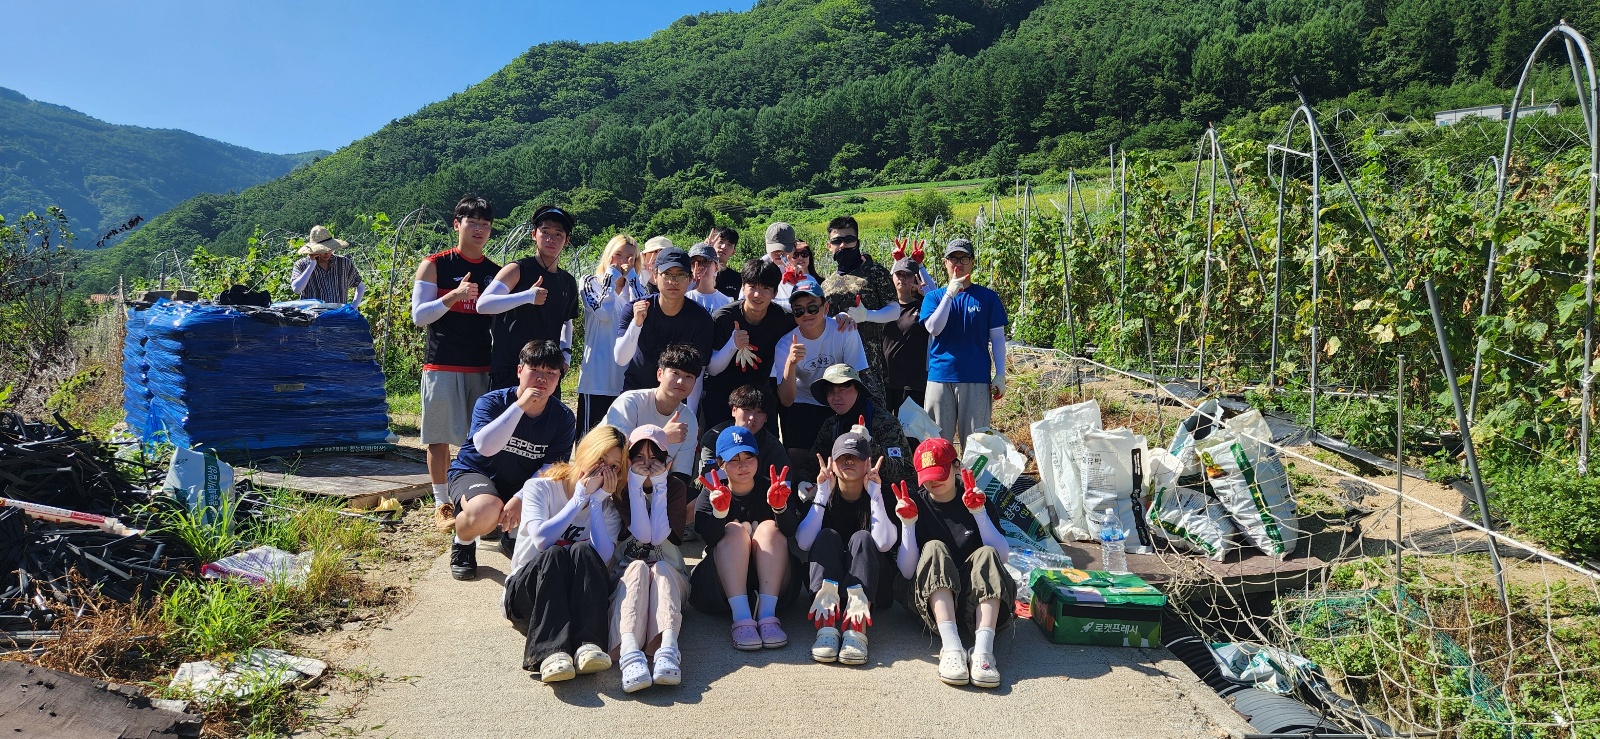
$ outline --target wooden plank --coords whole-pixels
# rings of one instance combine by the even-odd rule
[[[158,737],[197,737],[203,724],[200,716],[155,708],[137,689],[80,677],[19,662],[0,662],[0,735],[56,739],[154,739]]]
[[[395,498],[403,502],[420,497],[430,491],[431,479],[424,464],[394,457],[378,458],[339,455],[331,456],[301,457],[287,462],[270,462],[248,472],[257,485],[281,488],[314,495],[343,499],[352,508],[370,508],[376,506],[383,497]]]

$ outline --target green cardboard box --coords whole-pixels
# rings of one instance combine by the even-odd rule
[[[1167,597],[1135,575],[1090,571],[1090,580],[1074,584],[1063,571],[1055,570],[1039,570],[1029,579],[1033,593],[1032,618],[1053,643],[1115,646],[1160,647],[1161,615]]]

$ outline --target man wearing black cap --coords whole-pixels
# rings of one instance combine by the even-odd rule
[[[577,280],[559,266],[560,253],[567,244],[575,221],[560,207],[546,205],[536,209],[532,221],[536,254],[515,261],[500,269],[493,282],[478,299],[478,312],[495,316],[492,330],[491,387],[496,389],[516,385],[517,353],[530,341],[558,340],[570,368],[573,322],[579,315]]]
[[[975,430],[990,426],[992,402],[1003,397],[1005,390],[1005,327],[1009,320],[999,296],[988,288],[972,284],[974,253],[971,241],[958,237],[949,241],[944,252],[943,263],[949,278],[946,286],[929,292],[923,299],[920,315],[930,337],[928,360],[928,383],[924,404],[925,409],[940,427],[942,438],[961,442]],[[994,372],[989,374],[992,359]]]
[[[709,312],[686,297],[692,274],[692,261],[683,250],[669,246],[657,251],[655,266],[660,292],[633,303],[633,317],[614,346],[614,359],[624,367],[624,390],[648,389],[658,386],[656,371],[659,356],[666,347],[675,344],[688,344],[697,350],[702,361],[702,377],[687,400],[691,413],[697,408],[702,387],[704,364],[712,356],[713,322]]]

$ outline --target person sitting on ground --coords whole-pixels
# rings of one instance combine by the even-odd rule
[[[705,241],[714,247],[718,256],[719,266],[716,281],[716,289],[732,299],[738,299],[742,282],[740,269],[732,264],[732,260],[737,250],[739,235],[737,230],[729,226],[714,226],[709,233]]]
[[[477,308],[481,314],[495,315],[492,330],[491,388],[509,387],[515,383],[516,352],[530,340],[557,340],[570,361],[573,336],[573,321],[580,316],[577,280],[561,267],[560,258],[575,224],[572,216],[556,206],[547,205],[536,209],[531,220],[535,253],[504,266],[496,274],[494,280],[479,297]]]
[[[519,359],[517,387],[490,391],[477,400],[472,417],[472,433],[449,470],[449,496],[458,513],[455,519],[456,536],[451,551],[451,575],[460,581],[476,577],[476,538],[491,532],[501,523],[505,509],[517,507],[507,503],[527,481],[549,465],[570,459],[575,435],[573,414],[554,396],[563,374],[564,355],[555,341],[544,341],[525,344]],[[510,536],[501,536],[501,551],[510,556],[517,542]]]
[[[732,639],[736,649],[747,650],[784,647],[789,641],[775,612],[798,598],[800,582],[796,574],[799,564],[787,547],[796,530],[799,517],[790,502],[791,489],[784,481],[787,470],[759,471],[754,435],[737,425],[724,430],[716,443],[720,466],[703,479],[704,489],[695,506],[695,528],[705,543],[705,556],[690,574],[690,603],[698,610],[711,615],[732,614]],[[753,616],[750,595],[756,595],[757,605]]]
[[[999,297],[992,289],[972,283],[975,256],[972,244],[965,238],[954,238],[947,244],[943,260],[949,279],[946,286],[932,291],[924,297],[919,315],[930,336],[928,365],[929,369],[924,409],[939,426],[942,438],[964,440],[975,430],[990,427],[993,403],[1005,395],[1005,363],[1007,314]],[[989,374],[991,357],[995,373]]]
[[[711,359],[700,409],[704,427],[719,426],[731,418],[728,399],[733,390],[746,385],[755,385],[764,391],[767,416],[775,422],[777,418],[777,397],[772,377],[777,345],[795,326],[794,320],[786,310],[772,302],[781,281],[781,269],[772,263],[760,260],[751,260],[745,263],[741,276],[744,287],[743,298],[713,312],[713,345],[718,347]]]
[[[917,264],[908,258],[901,258],[893,264],[891,271],[895,286],[897,317],[883,327],[883,349],[886,375],[885,388],[887,408],[896,414],[907,398],[920,407],[925,399],[928,376],[928,331],[919,316],[925,287],[921,282]]]
[[[832,411],[811,393],[812,385],[834,364],[844,363],[860,372],[869,368],[858,332],[843,330],[836,318],[827,316],[825,302],[819,290],[808,283],[803,283],[791,294],[796,327],[779,342],[775,354],[784,360],[772,367],[772,377],[779,381],[780,423],[784,443],[790,450],[790,459],[809,458],[807,451],[814,440],[823,422],[833,415]]]
[[[697,473],[703,476],[717,466],[716,443],[722,432],[733,426],[743,427],[753,434],[757,442],[759,469],[781,469],[790,467],[790,459],[786,449],[776,435],[767,427],[768,415],[766,411],[768,394],[754,385],[745,385],[733,391],[727,400],[732,407],[732,419],[708,430],[701,436],[699,462]]]
[[[694,280],[694,287],[687,293],[688,297],[711,313],[732,302],[732,298],[716,290],[716,280],[719,266],[717,253],[714,247],[704,242],[700,242],[691,247],[689,254],[691,258],[692,276]]]
[[[897,417],[877,404],[866,391],[855,369],[843,363],[830,366],[811,388],[812,396],[825,401],[833,415],[822,423],[807,456],[803,458],[796,479],[807,480],[815,478],[819,471],[812,466],[812,458],[823,459],[834,446],[836,439],[849,432],[856,431],[865,436],[870,445],[873,458],[883,458],[882,476],[885,486],[912,480],[915,474],[908,457],[911,450]]]
[[[580,287],[580,302],[585,316],[582,361],[577,387],[578,398],[576,406],[579,433],[584,433],[601,422],[606,412],[623,389],[623,367],[614,360],[614,346],[623,323],[631,317],[632,303],[647,295],[637,273],[637,245],[632,236],[619,234],[609,240],[592,275],[585,276]]]
[[[895,490],[897,515],[901,521],[897,566],[903,579],[897,580],[896,600],[923,620],[941,639],[939,678],[947,684],[995,688],[1001,682],[994,655],[995,631],[1010,621],[1017,585],[1004,567],[1010,548],[1000,532],[998,508],[976,487],[971,470],[962,470],[960,488],[954,473],[959,466],[953,445],[944,438],[927,439],[915,450],[913,459],[920,487],[913,491],[903,484]],[[962,641],[962,632],[972,633],[974,646],[969,659]]]
[[[668,345],[687,344],[694,348],[702,364],[687,400],[691,413],[697,408],[701,389],[701,375],[712,354],[713,323],[709,312],[686,297],[692,265],[687,254],[673,246],[656,252],[655,263],[660,292],[633,303],[633,317],[614,346],[613,357],[619,365],[625,366],[623,388],[627,390],[653,388],[658,383],[656,372],[660,354]]]
[[[609,568],[622,522],[614,502],[615,496],[624,495],[626,437],[617,429],[603,424],[582,437],[570,463],[562,463],[527,481],[504,513],[504,521],[523,543],[514,553],[504,586],[502,605],[508,620],[527,623],[523,670],[538,670],[542,682],[551,683],[607,669],[613,661],[601,644],[608,641]]]
[[[348,248],[348,243],[334,237],[324,225],[312,227],[306,243],[297,252],[302,258],[294,263],[291,276],[291,289],[303,299],[313,299],[328,303],[345,304],[353,287],[355,294],[351,304],[360,305],[366,285],[351,258],[335,253],[337,249]]]
[[[681,681],[681,654],[678,644],[683,602],[689,588],[679,544],[687,518],[687,488],[682,481],[667,474],[667,433],[657,425],[640,425],[629,435],[627,493],[613,501],[626,528],[617,546],[618,583],[612,597],[611,622],[611,650],[621,668],[621,680],[625,693],[656,685],[678,685]],[[647,664],[654,657],[653,671]]]
[[[871,465],[869,443],[861,433],[848,432],[835,439],[830,461],[818,456],[820,471],[806,513],[794,536],[797,547],[808,555],[808,585],[813,597],[809,615],[818,632],[811,652],[815,661],[855,665],[866,664],[868,649],[865,627],[872,623],[871,608],[886,608],[892,600],[892,560],[887,553],[897,542],[895,527],[888,514],[881,493],[883,456]],[[841,615],[841,586],[844,590],[843,611]]]
[[[628,433],[643,425],[657,425],[665,430],[669,446],[669,471],[679,474],[687,481],[692,473],[695,463],[695,447],[698,429],[697,422],[686,401],[702,365],[699,354],[693,346],[675,344],[666,347],[658,356],[655,386],[646,389],[628,390],[621,393],[606,412],[605,422]]]

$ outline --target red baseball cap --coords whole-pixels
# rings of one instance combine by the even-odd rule
[[[925,440],[916,448],[913,458],[913,462],[919,484],[946,479],[950,473],[951,466],[957,461],[956,453],[951,441],[938,437]]]

